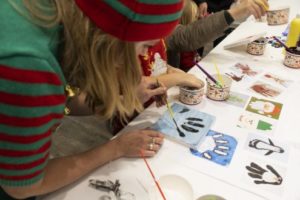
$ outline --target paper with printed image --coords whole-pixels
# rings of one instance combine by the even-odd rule
[[[167,110],[160,119],[153,125],[150,128],[154,130],[160,131],[168,137],[186,145],[192,148],[196,148],[206,135],[210,129],[211,126],[215,119],[215,117],[209,114],[205,113],[199,111],[180,104],[174,103],[171,107],[174,113],[174,118],[178,126],[179,130],[177,130],[176,126],[173,121],[169,112]]]

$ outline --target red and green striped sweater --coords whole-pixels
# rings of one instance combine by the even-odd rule
[[[34,25],[21,15],[9,4],[7,0],[0,0],[0,109],[0,186],[21,186],[33,184],[40,180],[43,176],[43,170],[47,164],[51,142],[51,133],[53,129],[60,121],[63,116],[65,101],[64,89],[65,81],[56,55],[58,43],[58,28],[53,28],[48,30],[40,28]]]

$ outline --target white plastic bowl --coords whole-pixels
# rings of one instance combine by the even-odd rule
[[[192,187],[188,181],[182,177],[177,175],[166,175],[159,178],[158,182],[167,200],[194,200],[194,196]],[[161,200],[163,199],[159,191],[155,185],[153,185],[149,190],[149,194],[150,200]]]

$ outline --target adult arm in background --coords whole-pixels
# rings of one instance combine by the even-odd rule
[[[167,50],[173,51],[176,50],[181,52],[186,51],[193,51],[201,47],[206,43],[215,39],[220,36],[229,25],[233,22],[233,18],[227,22],[226,20],[225,13],[228,11],[222,11],[203,19],[201,19],[187,25],[183,25],[179,24],[169,37],[166,38],[166,42]]]
[[[233,22],[233,18],[229,14],[227,11],[221,11],[203,19],[198,20],[192,23],[187,25],[183,25],[179,24],[170,36],[166,38],[166,42],[168,59],[168,64],[175,67],[179,67],[180,63],[180,52],[185,52],[194,51],[204,46],[207,42],[212,41],[216,39],[223,34],[224,30]],[[227,22],[225,15],[229,15],[230,20],[229,18]]]
[[[228,26],[235,20],[243,19],[253,14],[255,18],[259,18],[264,15],[266,12],[263,7],[255,2],[255,0],[243,0],[240,4],[232,8],[227,11],[221,11],[214,14],[203,19],[198,20],[186,26],[182,25],[178,25],[171,35],[166,39],[166,43],[168,56],[168,64],[178,68],[180,61],[180,52],[190,51],[194,51],[202,47],[206,43],[215,39],[219,37]],[[262,0],[263,4],[268,8],[268,4],[266,0]]]

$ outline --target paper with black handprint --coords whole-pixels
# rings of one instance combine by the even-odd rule
[[[151,130],[152,129],[159,131],[166,135],[168,137],[176,140],[182,143],[187,145],[192,148],[196,148],[208,132],[211,126],[215,119],[215,117],[211,115],[199,111],[180,104],[175,103],[171,106],[174,113],[174,118],[176,121],[180,130],[181,134],[180,135],[168,111],[166,111],[163,115],[155,124],[151,126]]]
[[[191,153],[196,156],[203,158],[224,166],[229,165],[234,154],[237,144],[237,140],[231,136],[221,133],[210,130],[201,144],[197,150],[191,149]]]
[[[283,179],[279,173],[270,165],[266,165],[266,169],[263,168],[257,164],[251,161],[250,166],[246,166],[247,171],[248,169],[248,174],[250,177],[254,179],[255,180],[253,180],[255,184],[262,184],[277,185],[281,185],[283,180]]]

